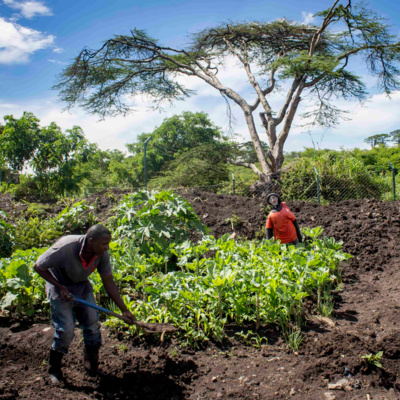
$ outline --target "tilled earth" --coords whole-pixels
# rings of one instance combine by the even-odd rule
[[[53,387],[46,376],[46,359],[52,339],[53,330],[48,320],[35,322],[0,320],[0,399],[194,399],[394,399],[400,399],[400,250],[397,243],[400,225],[400,203],[356,200],[323,206],[302,202],[294,202],[287,204],[295,214],[301,226],[323,226],[325,235],[344,241],[344,250],[354,256],[344,267],[342,289],[335,293],[335,312],[331,319],[310,318],[305,329],[305,338],[298,352],[289,351],[277,330],[266,326],[259,335],[268,337],[268,345],[257,349],[231,340],[229,344],[219,345],[211,343],[201,350],[182,349],[173,341],[160,342],[119,340],[104,331],[99,376],[91,377],[85,374],[81,360],[82,342],[79,331],[64,362],[65,383]],[[266,205],[259,199],[225,196],[202,192],[188,192],[180,194],[188,199],[201,219],[216,236],[235,231],[237,237],[253,238],[261,236],[266,217]],[[97,194],[88,199],[92,202],[96,200],[96,210],[101,221],[111,213],[112,204],[108,195]],[[10,214],[17,215],[27,207],[4,196],[0,201],[0,207]],[[369,367],[359,356],[383,351],[382,368]]]

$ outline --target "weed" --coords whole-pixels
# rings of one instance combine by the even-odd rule
[[[285,340],[288,348],[294,351],[298,350],[302,342],[303,342],[304,336],[300,328],[300,327],[296,326],[289,326],[283,334],[284,334]]]
[[[251,345],[256,348],[259,349],[263,345],[267,345],[268,341],[267,337],[262,337],[250,330],[246,333],[242,332],[244,331],[234,333],[247,345]]]
[[[172,348],[169,355],[170,355],[170,358],[174,358],[178,357],[179,353],[179,351],[177,347],[175,346],[176,347]]]
[[[378,353],[374,355],[371,353],[367,355],[361,356],[361,359],[364,359],[368,365],[370,365],[374,366],[378,368],[383,368],[383,366],[381,362],[380,361],[383,355],[383,351],[379,351]]]
[[[255,237],[256,239],[261,240],[265,238],[266,238],[266,227],[267,226],[263,225],[260,230],[256,232]]]
[[[124,353],[127,351],[127,346],[125,344],[121,343],[120,342],[119,347],[120,351]]]
[[[327,317],[329,318],[333,312],[334,302],[333,298],[330,292],[331,291],[325,290],[323,293],[323,295],[319,305],[318,311],[322,316]]]
[[[234,230],[236,226],[237,227],[242,226],[244,222],[240,217],[235,214],[233,214],[231,218],[228,218],[223,221],[226,223],[230,223],[232,227],[232,230]]]

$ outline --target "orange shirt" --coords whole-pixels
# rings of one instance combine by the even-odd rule
[[[296,219],[293,213],[290,211],[285,202],[281,202],[282,209],[278,212],[271,212],[268,216],[266,224],[266,228],[268,229],[272,228],[275,240],[279,240],[283,243],[288,243],[292,242],[297,239],[297,234],[293,222]]]

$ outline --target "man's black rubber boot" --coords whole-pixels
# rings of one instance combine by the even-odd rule
[[[63,378],[62,372],[61,370],[61,366],[63,355],[64,354],[55,350],[51,349],[50,351],[48,365],[49,365],[48,372],[49,375],[52,382],[53,383],[59,383]]]
[[[94,375],[98,372],[99,354],[99,346],[89,346],[85,345],[83,354],[84,356],[84,366],[86,370],[87,370],[89,374]]]

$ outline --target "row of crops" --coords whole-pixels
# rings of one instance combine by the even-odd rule
[[[301,338],[301,326],[303,322],[303,304],[306,298],[312,298],[315,311],[327,316],[332,310],[332,300],[331,291],[340,283],[341,271],[340,263],[351,256],[341,251],[341,245],[330,238],[322,237],[322,228],[302,229],[307,241],[295,247],[282,245],[271,240],[251,241],[232,239],[227,235],[218,239],[208,235],[207,228],[201,224],[190,204],[171,192],[138,192],[126,196],[116,207],[108,223],[114,234],[110,249],[113,265],[114,277],[126,302],[137,320],[149,322],[169,322],[180,328],[177,335],[183,345],[197,346],[207,340],[223,341],[226,336],[226,325],[235,327],[238,337],[257,344],[261,344],[260,329],[268,324],[277,324],[290,347],[297,347]],[[48,306],[45,296],[44,281],[32,271],[35,260],[47,248],[15,250],[11,256],[0,260],[0,306],[3,311],[31,315],[45,311]],[[98,300],[104,306],[115,309],[105,294],[98,274],[92,274],[92,280]],[[135,327],[129,327],[119,320],[109,318],[108,325],[129,335],[139,335],[143,333]]]

